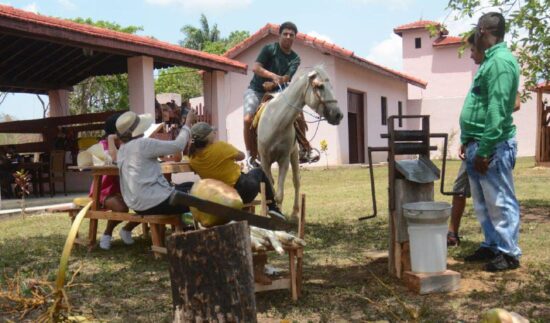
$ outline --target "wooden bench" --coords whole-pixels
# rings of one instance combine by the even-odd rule
[[[304,247],[288,247],[283,245],[283,248],[289,257],[289,270],[288,277],[284,277],[272,280],[271,284],[266,285],[255,283],[255,292],[259,292],[272,290],[289,289],[293,300],[296,301],[301,294],[303,266],[303,257]],[[260,215],[267,216],[268,209],[267,205],[270,201],[266,200],[265,191],[265,184],[261,182],[260,191],[260,199],[245,205],[244,208],[254,213],[256,206],[260,206]],[[298,230],[297,234],[300,239],[304,239],[305,233],[305,225],[306,203],[305,194],[301,194],[300,216],[298,226]],[[272,248],[267,251],[274,251]]]
[[[90,219],[89,235],[87,245],[91,248],[95,247],[97,235],[97,228],[98,220],[108,220],[121,221],[136,222],[148,225],[150,227],[152,243],[152,248],[155,258],[160,258],[162,254],[166,254],[165,239],[165,226],[170,225],[174,228],[176,232],[182,232],[184,229],[184,225],[181,218],[181,215],[147,215],[143,216],[136,214],[100,210],[96,211],[88,211],[85,217],[86,218]],[[146,234],[146,230],[144,230],[144,234]]]
[[[290,289],[292,298],[295,302],[300,297],[302,288],[303,270],[303,259],[304,247],[287,247],[283,245],[283,248],[289,257],[289,268],[288,277],[284,277],[272,280],[271,284],[267,285],[256,283],[255,286],[255,292],[285,289]],[[302,239],[304,239],[305,233],[305,225],[306,203],[305,194],[301,194],[300,216],[299,219],[297,236]],[[262,205],[262,214],[266,214],[265,201]]]

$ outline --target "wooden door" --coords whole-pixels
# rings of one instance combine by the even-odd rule
[[[348,90],[348,127],[349,149],[349,164],[358,163],[365,163],[365,144],[364,131],[365,127],[364,122],[364,93]]]

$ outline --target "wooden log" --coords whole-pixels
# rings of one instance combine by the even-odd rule
[[[197,231],[173,234],[167,239],[167,244],[173,300],[174,322],[257,322],[250,236],[248,225],[244,222],[238,222]]]

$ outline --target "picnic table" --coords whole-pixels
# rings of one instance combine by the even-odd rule
[[[175,226],[177,231],[182,230],[183,226],[180,216],[166,215],[154,215],[140,216],[136,214],[105,210],[100,208],[100,194],[103,176],[119,176],[118,166],[112,165],[104,166],[69,166],[69,169],[75,171],[90,172],[93,177],[92,186],[92,204],[85,217],[89,219],[89,227],[88,242],[83,242],[77,239],[77,243],[86,245],[91,249],[96,246],[98,220],[102,219],[107,220],[138,222],[151,225],[151,236],[153,244],[152,248],[156,257],[165,252],[164,237],[164,226],[167,224]],[[160,163],[161,170],[163,174],[172,174],[177,173],[192,172],[189,162],[183,161],[181,162],[166,162]]]

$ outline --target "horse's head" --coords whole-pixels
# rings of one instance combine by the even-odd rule
[[[338,125],[343,117],[343,115],[334,96],[332,86],[329,80],[328,75],[324,69],[321,66],[317,67],[307,75],[308,79],[308,89],[305,96],[306,104],[322,117],[324,117],[331,125]]]

